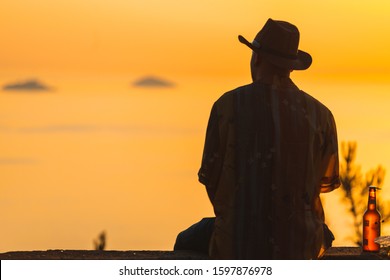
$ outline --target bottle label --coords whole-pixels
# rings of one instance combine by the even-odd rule
[[[363,239],[363,245],[368,246],[368,239]]]
[[[369,226],[369,220],[364,220],[364,226],[367,227]]]

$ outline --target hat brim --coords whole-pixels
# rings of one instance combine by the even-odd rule
[[[299,49],[295,58],[289,58],[275,54],[269,52],[255,46],[248,41],[243,36],[239,35],[238,37],[239,41],[247,46],[255,52],[261,54],[270,62],[282,68],[285,68],[293,70],[304,70],[309,68],[312,63],[312,58],[310,54]]]

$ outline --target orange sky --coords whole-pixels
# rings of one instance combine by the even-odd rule
[[[90,249],[92,239],[102,228],[108,231],[110,249],[169,249],[177,232],[203,216],[212,214],[205,192],[196,179],[208,116],[213,101],[225,91],[250,81],[249,66],[250,50],[238,42],[237,35],[241,34],[251,40],[269,17],[290,21],[298,26],[301,32],[300,48],[312,54],[314,63],[307,71],[293,73],[293,78],[301,87],[326,104],[335,115],[341,141],[358,140],[358,161],[365,171],[381,163],[390,171],[390,115],[388,110],[390,86],[390,2],[378,0],[348,1],[271,0],[263,1],[235,0],[192,1],[166,0],[34,0],[0,0],[0,85],[29,78],[37,78],[56,88],[54,95],[14,95],[0,91],[0,206],[2,230],[0,251],[7,250],[63,248]],[[152,90],[131,88],[130,83],[146,75],[156,75],[178,84],[174,89]],[[342,233],[347,221],[338,218],[340,211],[335,209],[329,216],[336,233]],[[332,210],[338,204],[341,193],[337,191],[336,195],[325,198],[325,206]],[[162,229],[158,237],[149,235],[158,227]],[[386,191],[390,195],[390,180],[385,179]],[[345,244],[342,236],[337,242]]]
[[[301,48],[310,52],[314,58],[314,63],[307,75],[331,75],[330,79],[343,75],[353,76],[360,75],[388,76],[389,72],[390,58],[388,52],[390,45],[389,33],[390,29],[390,3],[382,0],[362,1],[312,1],[308,0],[288,1],[283,0],[251,1],[232,1],[224,0],[204,1],[150,0],[146,2],[139,0],[82,0],[60,0],[56,1],[44,0],[31,1],[15,0],[2,0],[0,12],[0,32],[2,40],[0,48],[0,59],[1,71],[31,75],[39,71],[103,72],[108,73],[144,73],[157,72],[190,75],[242,75],[246,67],[245,59],[249,54],[246,48],[237,46],[237,35],[242,34],[249,39],[253,38],[268,17],[287,20],[296,24],[301,30]]]

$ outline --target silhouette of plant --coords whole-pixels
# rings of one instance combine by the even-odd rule
[[[106,233],[107,232],[103,231],[99,234],[98,239],[93,240],[95,250],[98,250],[103,251],[105,249],[106,243]]]
[[[342,156],[342,160],[340,166],[340,173],[341,187],[344,191],[344,195],[343,200],[347,202],[350,206],[349,211],[352,215],[355,235],[352,239],[357,245],[361,246],[362,234],[362,218],[367,206],[368,186],[373,185],[379,188],[383,188],[383,186],[385,175],[385,170],[380,164],[374,169],[369,170],[363,177],[360,166],[355,163],[356,158],[357,142],[342,142],[341,146]],[[380,213],[383,221],[390,219],[390,201],[382,202],[378,196],[377,199],[377,207]]]

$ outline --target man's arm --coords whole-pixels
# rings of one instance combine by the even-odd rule
[[[339,175],[339,164],[338,147],[338,143],[336,126],[334,118],[331,113],[328,122],[328,130],[326,134],[326,144],[324,152],[325,166],[324,171],[325,171],[321,181],[320,190],[321,193],[324,193],[332,191],[337,188],[341,185]]]
[[[199,182],[206,186],[206,188],[210,201],[213,202],[215,195],[219,178],[220,171],[222,166],[222,156],[220,150],[219,121],[217,109],[215,103],[211,111],[207,128],[202,160],[201,167],[198,173]]]

